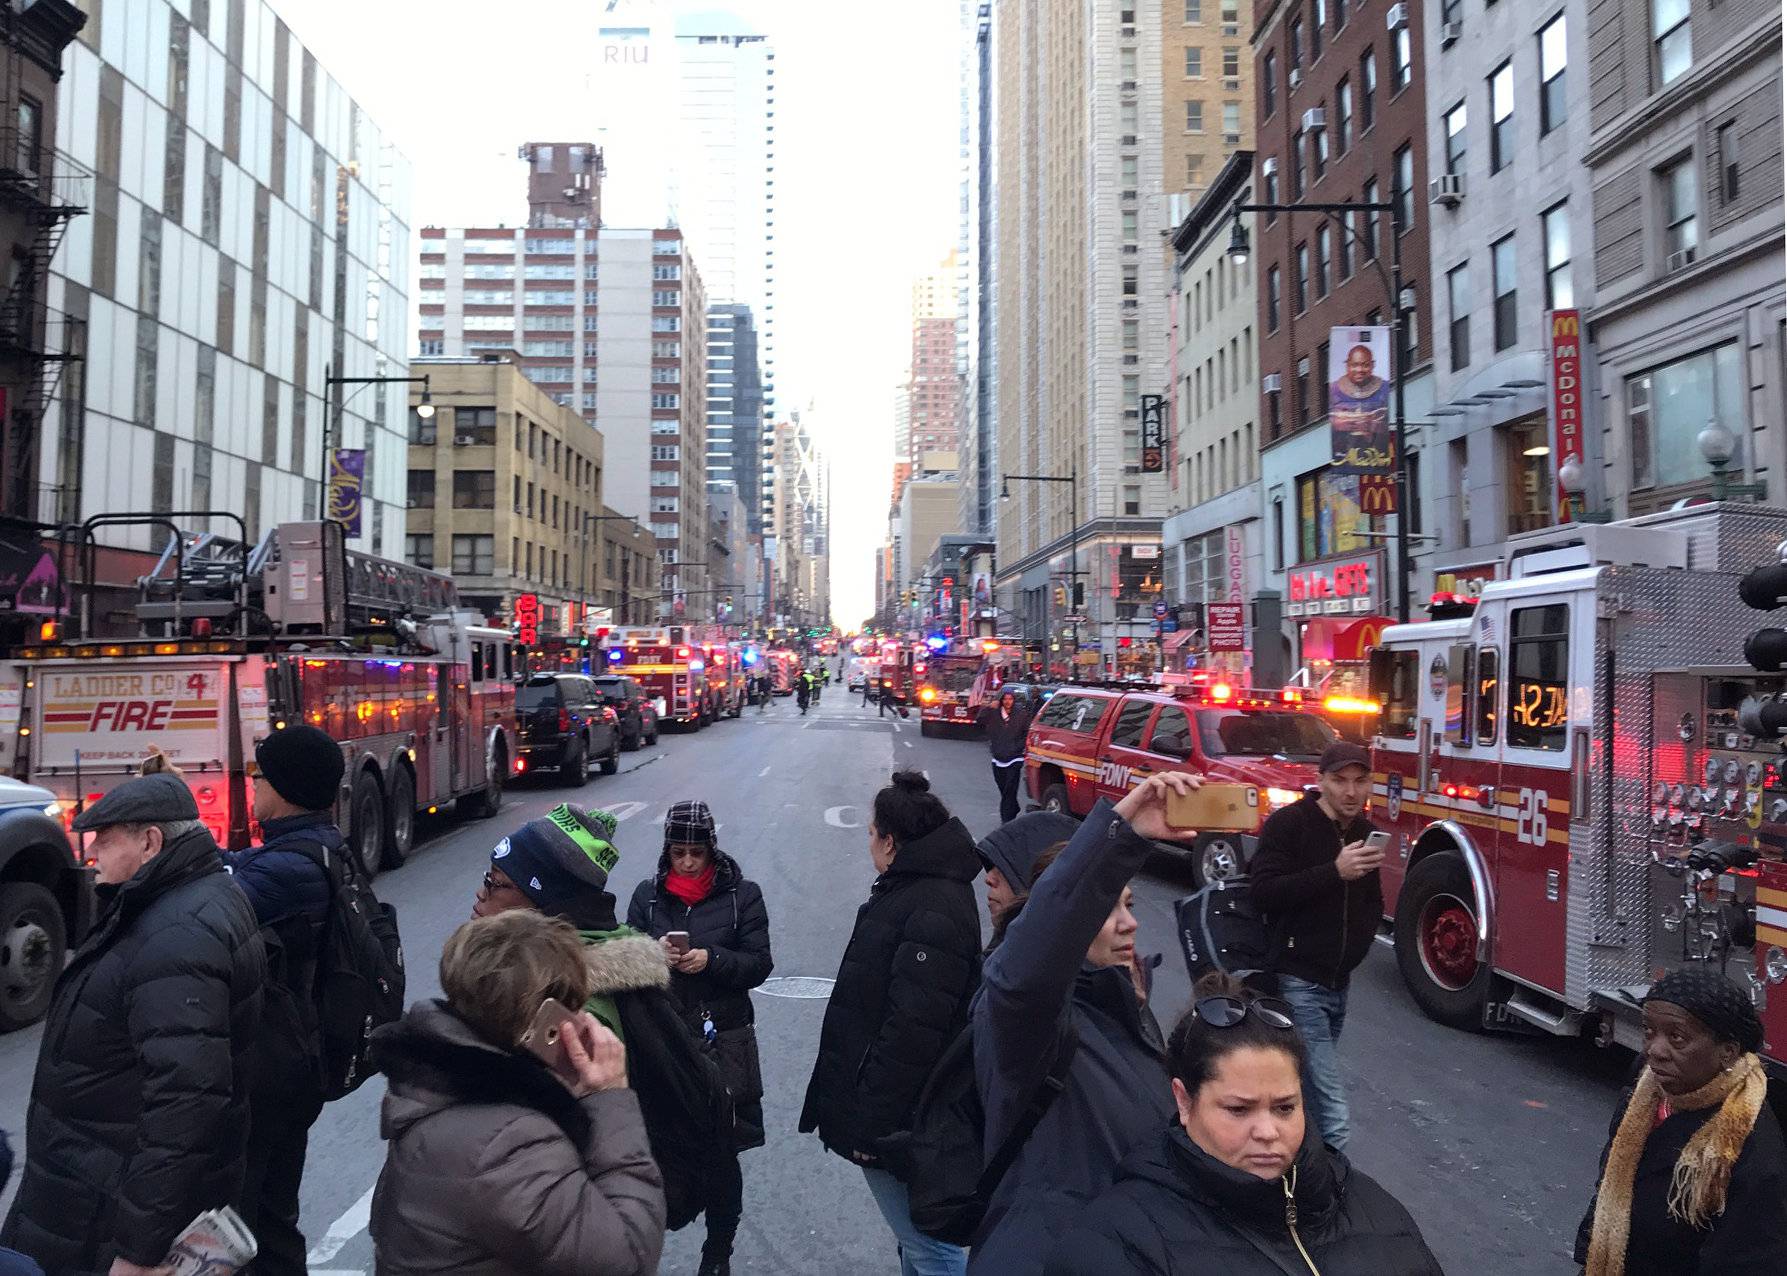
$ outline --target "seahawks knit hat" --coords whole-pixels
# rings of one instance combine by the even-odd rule
[[[541,817],[530,821],[497,844],[490,859],[493,867],[501,870],[540,911],[579,923],[612,915],[613,898],[606,890],[609,873],[618,861],[618,852],[611,840],[618,825],[612,814],[563,803]],[[591,908],[605,899],[606,908]]]
[[[704,844],[712,848],[716,843],[716,825],[707,803],[697,800],[684,800],[671,806],[666,816],[664,826],[664,843],[666,848],[673,844]]]
[[[1749,995],[1722,975],[1709,970],[1681,969],[1670,973],[1652,985],[1642,1001],[1667,1003],[1681,1008],[1703,1023],[1720,1040],[1734,1042],[1746,1051],[1756,1051],[1763,1038],[1763,1026]]]

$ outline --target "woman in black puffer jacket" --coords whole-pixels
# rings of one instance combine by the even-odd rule
[[[1304,1049],[1287,1002],[1259,997],[1224,974],[1200,980],[1193,1006],[1175,1029],[1169,1046],[1175,1119],[1160,1136],[1139,1146],[1120,1166],[1116,1183],[1095,1200],[1054,1247],[1044,1269],[1047,1276],[1084,1276],[1088,1273],[1136,1273],[1148,1276],[1276,1276],[1306,1270],[1328,1276],[1443,1276],[1408,1211],[1377,1183],[1325,1148],[1313,1122],[1305,1120],[1300,1077]]]
[[[944,1050],[965,1026],[981,968],[979,912],[972,884],[982,869],[970,833],[931,793],[922,773],[900,772],[875,797],[869,829],[870,854],[879,875],[857,917],[824,1018],[818,1054],[798,1129],[817,1132],[826,1148],[860,1166],[878,1206],[900,1244],[904,1273],[963,1270],[964,1251],[921,1234],[913,1226],[901,1167],[884,1161],[889,1137],[908,1131],[919,1092]]]
[[[716,824],[706,803],[685,800],[672,806],[665,820],[664,849],[656,876],[637,885],[628,910],[627,925],[664,942],[674,995],[695,1032],[712,1041],[733,1104],[735,1147],[741,1149],[762,1146],[765,1141],[761,1075],[750,990],[765,982],[773,968],[767,911],[759,885],[745,879],[737,861],[717,847]],[[731,1157],[726,1201],[709,1204],[701,1276],[724,1276],[742,1213],[742,1177],[735,1156]],[[688,934],[687,945],[670,945],[665,936],[679,932]]]

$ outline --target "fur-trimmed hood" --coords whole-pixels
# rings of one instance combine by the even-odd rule
[[[657,940],[629,927],[623,926],[611,931],[581,931],[586,963],[594,979],[592,995],[606,996],[652,988],[667,990],[670,986],[670,973],[663,949]]]

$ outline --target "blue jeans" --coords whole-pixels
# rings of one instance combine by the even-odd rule
[[[898,1241],[902,1276],[966,1276],[968,1250],[932,1238],[919,1231],[911,1220],[907,1186],[885,1170],[863,1167],[864,1177],[881,1213]]]
[[[1345,1019],[1347,993],[1288,975],[1279,976],[1281,997],[1291,1005],[1295,1021],[1305,1044],[1306,1060],[1302,1073],[1305,1108],[1327,1144],[1337,1151],[1344,1151],[1349,1135],[1348,1107],[1339,1065],[1338,1045]]]

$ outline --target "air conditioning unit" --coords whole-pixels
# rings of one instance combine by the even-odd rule
[[[1135,147],[1138,143],[1137,135],[1122,135],[1120,138],[1120,145],[1127,147]]]
[[[411,509],[420,508],[420,502],[415,499],[408,499],[406,502],[406,508]]]
[[[468,434],[459,434],[455,436],[454,442],[456,446],[469,446],[475,444],[475,436]]]
[[[1239,35],[1240,28],[1238,23],[1224,23],[1221,27],[1221,32],[1223,36],[1232,37]]]
[[[1395,3],[1388,8],[1386,17],[1387,29],[1393,32],[1406,28],[1409,23],[1409,6],[1405,3]]]
[[[1241,135],[1238,133],[1224,133],[1224,144],[1231,147],[1238,146],[1241,141]]]
[[[1302,129],[1307,132],[1321,131],[1326,128],[1325,109],[1317,107],[1308,109],[1302,115]]]
[[[1289,73],[1288,78],[1288,82],[1291,89],[1294,90],[1300,87],[1303,80],[1302,73],[1300,69],[1293,68]]]
[[[1429,196],[1431,204],[1452,208],[1461,203],[1464,196],[1464,180],[1462,174],[1446,173],[1431,179],[1429,185]]]
[[[1679,250],[1669,255],[1666,261],[1666,271],[1670,273],[1680,270],[1696,261],[1697,251],[1696,247],[1691,246]]]
[[[1280,374],[1275,373],[1265,375],[1262,379],[1262,391],[1269,394],[1281,392],[1282,387],[1282,379]]]
[[[1278,162],[1276,157],[1265,157],[1261,163],[1261,172],[1263,177],[1268,177],[1274,175],[1278,170]]]
[[[1240,80],[1237,78],[1224,78],[1223,82],[1223,86],[1226,91],[1239,91],[1240,87]]]
[[[1124,81],[1120,82],[1120,91],[1134,93],[1137,89],[1137,82],[1132,80],[1130,81]]]
[[[1440,33],[1441,48],[1449,48],[1462,37],[1463,24],[1458,21],[1449,21],[1441,24]]]

